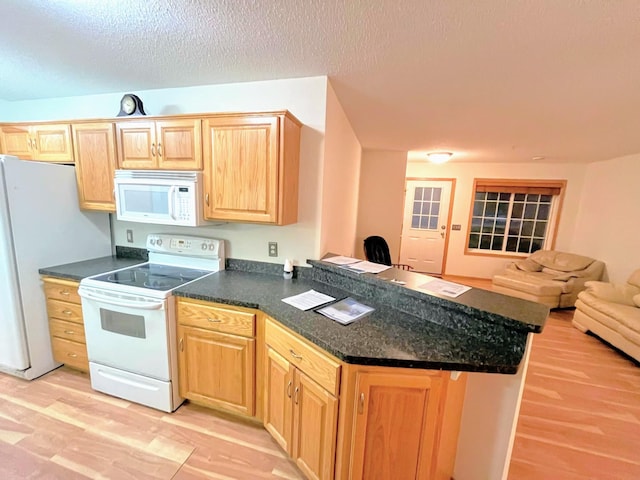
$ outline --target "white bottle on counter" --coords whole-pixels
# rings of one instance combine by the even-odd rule
[[[283,278],[287,280],[291,279],[293,275],[293,266],[292,262],[288,259],[285,259],[285,261],[283,271]]]

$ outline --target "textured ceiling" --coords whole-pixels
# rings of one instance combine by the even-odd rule
[[[589,162],[640,152],[640,1],[634,0],[324,0],[48,0],[0,0],[0,98],[8,101],[283,78],[328,75],[363,147],[404,151],[453,150],[458,159],[474,161],[530,161],[532,156],[546,156],[545,162]]]

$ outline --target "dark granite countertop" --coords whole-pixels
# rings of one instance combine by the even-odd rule
[[[61,265],[40,268],[38,272],[42,275],[47,275],[67,279],[79,281],[87,277],[108,272],[133,265],[145,262],[145,259],[135,258],[124,258],[113,256],[104,257],[77,262]]]
[[[323,261],[308,261],[314,268],[296,268],[296,278],[287,281],[282,278],[282,265],[227,259],[227,269],[178,288],[173,293],[178,296],[262,310],[279,322],[345,362],[358,364],[514,374],[523,358],[528,333],[541,331],[549,309],[542,305],[478,289],[472,289],[456,299],[448,299],[418,291],[417,286],[427,281],[425,276],[395,269],[376,275],[359,275]],[[285,303],[280,299],[313,289],[339,299],[350,296],[376,309],[373,313],[348,325],[342,325],[314,311],[302,311]],[[143,262],[140,258],[103,257],[98,259],[39,269],[40,273],[74,280]],[[404,286],[389,282],[392,277],[407,282]]]

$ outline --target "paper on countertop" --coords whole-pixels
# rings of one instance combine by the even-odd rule
[[[299,309],[304,310],[308,310],[332,301],[336,298],[323,294],[312,289],[306,292],[282,299],[282,301]]]
[[[391,266],[375,263],[367,261],[360,261],[357,263],[349,264],[342,267],[346,269],[353,271],[356,273],[371,273],[376,274],[391,268]]]
[[[434,279],[423,284],[418,286],[418,288],[446,296],[450,297],[455,298],[459,296],[467,291],[471,289],[471,287],[443,280],[438,279]]]
[[[324,261],[332,263],[339,265],[346,265],[355,263],[360,262],[360,260],[355,258],[343,256],[335,256],[329,258],[321,259]]]

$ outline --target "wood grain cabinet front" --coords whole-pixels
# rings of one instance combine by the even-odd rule
[[[307,342],[303,341],[268,319],[265,322],[265,332],[266,352],[264,382],[265,388],[264,426],[285,451],[291,456],[304,474],[310,479],[327,480],[334,478],[334,471],[338,414],[337,382],[339,382],[340,367],[337,361]],[[329,385],[330,391],[321,385]]]
[[[116,126],[116,138],[119,168],[126,169],[196,170],[202,170],[203,166],[202,155],[202,122],[200,118],[180,118],[172,119],[168,118],[163,120],[135,120],[117,121]]]
[[[0,131],[2,149],[4,154],[16,156],[23,159],[53,162],[58,163],[74,163],[74,159],[71,138],[71,128],[69,124],[12,124],[1,126]]]
[[[241,309],[179,298],[177,302],[179,383],[180,393],[182,397],[203,405],[221,409],[248,416],[255,415],[255,340],[253,336],[255,329],[255,314],[247,309]]]
[[[295,223],[297,218],[300,133],[301,125],[288,111],[269,114],[234,114],[205,117],[203,127],[204,179],[204,214],[206,219],[274,224],[281,225]]]
[[[78,292],[79,282],[48,277],[43,278],[52,348],[55,360],[68,366],[87,373],[89,369],[81,302]]]
[[[111,121],[102,123],[84,123],[72,125],[73,140],[79,203],[82,209],[109,211],[115,211],[114,184],[114,178],[116,165],[115,126]]]

